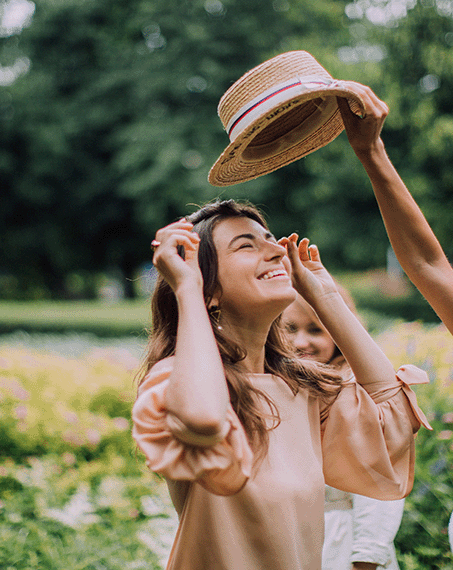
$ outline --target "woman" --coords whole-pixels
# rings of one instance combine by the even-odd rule
[[[294,234],[277,242],[256,208],[229,201],[210,204],[189,217],[157,231],[154,262],[161,276],[153,297],[153,326],[147,364],[133,411],[134,436],[152,470],[165,475],[180,522],[167,569],[190,570],[320,570],[323,538],[324,482],[341,489],[387,500],[403,498],[412,487],[414,455],[413,433],[425,422],[407,382],[425,381],[425,374],[408,365],[395,376],[392,366],[344,302],[319,257],[318,249]],[[299,359],[285,347],[279,326],[279,315],[294,299],[297,291],[311,304],[348,362],[355,377],[342,378],[337,370]]]
[[[322,557],[322,570],[375,570],[380,569],[399,570],[393,542],[401,522],[404,506],[404,499],[396,501],[382,501],[363,496],[349,493],[327,486],[325,501],[325,536]],[[348,364],[314,311],[300,295],[282,314],[282,322],[286,330],[289,340],[298,353],[300,357],[334,365],[347,371]],[[356,314],[355,304],[348,292],[337,283],[337,289],[350,309]]]

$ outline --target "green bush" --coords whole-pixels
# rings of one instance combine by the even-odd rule
[[[103,459],[86,462],[78,459],[70,452],[59,456],[51,455],[41,458],[29,458],[22,466],[6,460],[0,467],[0,568],[7,570],[105,570],[160,570],[165,564],[176,527],[176,518],[162,483],[148,472],[141,470],[136,459],[130,458],[126,461],[124,457],[111,453]]]
[[[175,515],[161,481],[146,470],[142,456],[137,452],[130,433],[130,411],[136,388],[132,381],[138,365],[137,358],[116,349],[95,349],[76,359],[5,346],[0,349],[0,509],[0,568],[15,570],[47,569],[126,570],[135,568],[158,569],[167,556],[176,523]],[[405,512],[396,543],[401,570],[447,570],[453,567],[447,534],[448,519],[453,508],[453,339],[444,327],[402,323],[393,325],[376,339],[396,367],[412,362],[427,371],[431,381],[430,385],[414,387],[420,405],[434,428],[432,432],[422,428],[416,437],[415,487],[406,500]]]
[[[448,540],[447,528],[450,515],[453,509],[453,339],[443,326],[424,327],[419,323],[406,323],[394,327],[377,338],[379,343],[396,368],[405,363],[412,363],[427,371],[431,384],[414,387],[420,405],[433,427],[433,432],[422,428],[416,436],[416,456],[414,488],[406,500],[402,523],[396,539],[396,546],[402,570],[450,570],[453,566],[453,559]]]
[[[54,354],[48,354],[17,348],[0,348],[0,362],[2,370],[0,381],[1,412],[0,419],[0,457],[10,457],[18,461],[27,456],[40,456],[50,453],[62,453],[70,451],[87,459],[93,459],[102,454],[106,448],[113,446],[118,452],[127,453],[133,446],[131,435],[130,410],[135,397],[136,388],[133,383],[134,372],[138,366],[138,359],[123,351],[97,349],[78,359],[68,358]]]

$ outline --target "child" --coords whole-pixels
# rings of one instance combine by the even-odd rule
[[[396,501],[380,501],[359,495],[349,493],[327,486],[325,504],[325,537],[322,557],[323,561],[322,570],[350,570],[352,565],[352,570],[374,570],[378,569],[399,570],[393,542],[400,525],[404,506],[404,499]],[[306,358],[333,365],[346,370],[348,365],[343,356],[312,308],[302,297],[298,296],[295,301],[282,313],[282,322],[287,332],[289,339],[301,358]],[[337,283],[337,288],[351,311],[356,312],[355,306],[351,296]]]

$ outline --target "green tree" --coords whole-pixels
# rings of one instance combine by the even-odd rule
[[[223,91],[248,68],[283,50],[298,47],[303,36],[305,49],[329,51],[319,29],[331,31],[332,45],[341,45],[343,2],[321,1],[314,6],[305,1],[293,7],[283,0],[241,2],[212,0],[184,2],[108,1],[86,2],[42,0],[37,8],[32,26],[20,35],[22,48],[32,61],[32,71],[3,92],[10,99],[13,112],[3,123],[0,146],[4,162],[2,208],[6,238],[2,243],[3,270],[16,273],[28,283],[43,280],[46,287],[58,295],[63,292],[65,276],[73,269],[95,270],[117,265],[127,277],[140,262],[149,258],[148,242],[159,226],[187,212],[187,204],[205,202],[219,193],[207,183],[207,171],[227,141],[214,110]],[[264,202],[275,181],[271,178],[230,190],[230,194]]]
[[[1,64],[21,53],[31,60],[31,70],[8,86],[0,86],[0,222],[5,232],[0,244],[0,271],[20,277],[24,293],[37,283],[57,296],[64,294],[65,280],[72,271],[99,271],[114,267],[130,278],[139,264],[150,260],[149,243],[158,227],[186,213],[191,204],[201,204],[218,196],[247,198],[263,206],[277,235],[296,230],[318,244],[329,268],[366,268],[385,264],[388,241],[366,176],[343,135],[320,151],[267,176],[222,190],[207,183],[208,170],[229,141],[215,112],[220,96],[242,73],[275,54],[294,49],[306,49],[335,77],[368,83],[392,108],[383,133],[390,155],[424,208],[443,242],[449,238],[449,217],[444,205],[450,201],[452,136],[450,92],[451,84],[451,17],[425,1],[388,26],[374,24],[366,18],[366,7],[382,8],[383,2],[335,0],[248,0],[153,0],[40,0],[30,26],[13,38],[2,38]]]

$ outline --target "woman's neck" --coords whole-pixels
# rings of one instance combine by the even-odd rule
[[[246,355],[245,359],[241,363],[248,373],[264,373],[265,351],[265,346],[269,332],[270,326],[268,325],[259,327],[241,324],[227,324],[224,326],[225,330],[238,345],[245,351]]]

